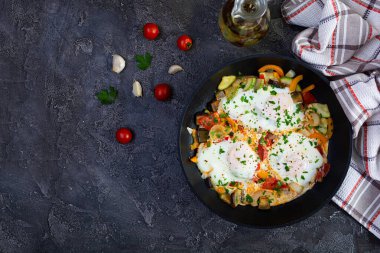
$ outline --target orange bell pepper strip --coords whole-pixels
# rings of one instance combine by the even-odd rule
[[[193,156],[195,157],[190,158],[190,161],[194,163],[197,163],[198,161],[197,156]]]
[[[316,85],[312,84],[308,86],[302,90],[302,93],[308,92],[314,89],[316,87],[314,86]]]
[[[266,65],[262,67],[257,71],[260,72],[264,72],[270,69],[271,70],[275,71],[280,77],[283,77],[284,76],[284,72],[281,67],[280,67],[276,65]]]
[[[329,141],[328,140],[324,135],[323,135],[317,131],[313,131],[315,132],[313,133],[308,137],[310,138],[317,139],[323,144]]]
[[[303,75],[299,75],[293,79],[290,84],[289,87],[290,92],[294,92],[296,89],[298,83],[303,79]]]

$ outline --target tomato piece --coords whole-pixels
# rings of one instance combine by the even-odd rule
[[[277,184],[278,180],[276,178],[272,177],[268,177],[262,185],[263,190],[264,189],[268,189],[272,190],[276,188],[278,188],[278,182]]]
[[[265,146],[261,144],[260,145],[259,143],[257,152],[262,162],[267,156],[268,154],[268,152]]]
[[[116,134],[116,138],[118,142],[122,144],[126,144],[130,142],[131,141],[133,136],[131,131],[127,128],[121,128],[117,130]]]
[[[218,114],[216,113],[211,113],[213,114],[208,114],[200,115],[196,117],[196,124],[203,128],[207,130],[209,130],[215,125],[219,123],[220,123],[220,118]]]
[[[145,38],[149,40],[153,40],[157,38],[160,32],[158,27],[157,24],[153,23],[148,23],[144,25],[143,32]]]
[[[323,165],[324,166],[320,168],[317,173],[316,177],[316,181],[318,182],[322,182],[323,178],[327,175],[330,169],[331,165],[328,163],[327,163]]]
[[[260,170],[260,163],[258,163],[256,170],[256,171]]]
[[[187,51],[191,48],[193,43],[191,38],[187,35],[183,35],[179,37],[177,41],[177,45],[179,49],[183,51]]]
[[[274,141],[273,138],[275,137],[272,133],[268,132],[267,133],[265,137],[265,142],[267,147],[273,146],[272,145]]]
[[[164,101],[169,99],[171,95],[171,87],[169,85],[165,83],[161,83],[161,84],[156,85],[154,91],[154,95],[156,99],[160,101]]]
[[[314,97],[315,96],[310,93],[312,92],[305,92],[301,94],[303,95],[302,96],[304,104],[307,104],[305,105],[317,102],[316,98]]]
[[[323,157],[323,151],[321,146],[319,144],[316,148]]]

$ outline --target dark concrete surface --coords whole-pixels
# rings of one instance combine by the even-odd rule
[[[0,0],[0,252],[255,252],[380,252],[380,241],[332,203],[305,221],[289,227],[271,230],[258,230],[235,225],[224,220],[212,213],[194,196],[185,179],[177,155],[177,136],[180,117],[192,94],[204,78],[222,64],[240,57],[259,52],[289,53],[291,41],[300,28],[287,26],[278,16],[279,1],[271,4],[274,11],[269,35],[258,45],[249,49],[236,48],[223,40],[217,26],[217,17],[223,1],[215,0],[135,0],[92,0],[86,1],[64,0],[26,1],[16,0]],[[94,96],[96,91],[111,84],[119,90],[119,98],[115,104],[102,107]],[[162,103],[154,100],[152,89],[158,82],[169,82],[175,90],[171,102]],[[147,41],[142,37],[141,28],[148,21],[158,22],[163,32],[157,41]],[[111,53],[118,53],[129,59],[125,71],[118,75],[110,71],[109,61]],[[135,137],[130,145],[119,145],[114,138],[115,129],[123,126],[133,129]],[[133,60],[134,54],[150,52],[154,55],[152,67],[145,71],[138,70]],[[191,34],[195,42],[193,49],[185,53],[176,49],[176,38],[183,33]],[[142,82],[144,98],[134,98],[131,91],[134,78]],[[181,64],[186,71],[173,76],[166,74],[170,64]]]

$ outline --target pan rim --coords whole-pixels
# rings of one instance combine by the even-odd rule
[[[347,139],[349,136],[348,144],[348,155],[343,174],[335,184],[334,188],[331,192],[318,206],[318,207],[299,217],[290,221],[279,224],[270,224],[265,226],[241,222],[234,219],[217,211],[204,201],[195,190],[186,173],[181,154],[181,132],[184,121],[188,111],[192,104],[196,96],[204,86],[210,78],[217,74],[221,70],[227,67],[246,60],[261,58],[277,58],[287,60],[299,65],[311,71],[320,79],[325,83],[328,84],[329,80],[319,72],[314,69],[310,65],[295,58],[280,54],[268,53],[261,53],[259,54],[254,54],[236,59],[223,64],[210,73],[194,91],[189,102],[183,110],[180,120],[179,129],[177,138],[178,144],[177,154],[181,165],[183,173],[190,188],[194,195],[196,195],[197,199],[213,213],[226,220],[235,224],[251,228],[264,229],[274,229],[289,226],[300,222],[310,217],[322,209],[333,197],[339,189],[347,175],[347,174],[352,156],[352,151],[353,139],[352,141],[353,131],[351,126],[348,130],[348,134]],[[344,113],[343,117],[348,121],[347,117]],[[330,85],[327,89],[331,89]],[[339,100],[337,101],[340,106]],[[252,206],[247,208],[253,208]]]

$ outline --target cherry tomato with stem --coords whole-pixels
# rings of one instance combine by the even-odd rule
[[[192,47],[193,43],[192,39],[187,35],[183,35],[179,37],[177,41],[177,45],[179,49],[183,51],[187,51]]]
[[[164,83],[160,83],[162,84],[157,84],[154,89],[154,95],[156,99],[160,101],[164,101],[168,100],[171,96],[171,88],[168,84]]]
[[[153,23],[148,23],[146,24],[145,24],[143,29],[144,37],[149,40],[153,40],[157,38],[160,32],[158,27],[157,24]]]
[[[132,140],[133,136],[132,132],[127,128],[121,128],[117,130],[116,134],[116,138],[118,142],[122,144],[126,144],[130,142]]]

